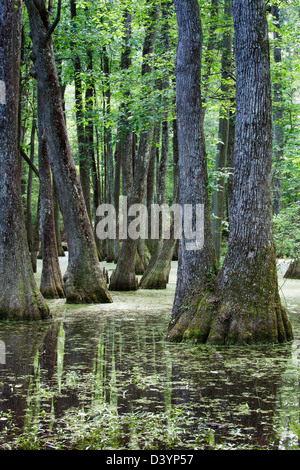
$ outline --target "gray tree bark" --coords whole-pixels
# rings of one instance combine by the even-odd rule
[[[274,38],[276,41],[273,52],[275,65],[279,67],[275,69],[273,88],[274,92],[274,111],[273,115],[274,123],[274,143],[275,165],[275,173],[273,177],[273,213],[278,215],[281,210],[282,198],[282,182],[279,166],[284,154],[284,134],[282,118],[283,120],[283,103],[281,75],[281,71],[280,66],[282,58],[281,46],[280,42],[281,38],[280,27],[280,11],[278,5],[272,5],[271,10],[274,25],[276,28],[274,32]]]
[[[27,187],[27,197],[26,224],[27,236],[28,244],[30,252],[32,251],[33,237],[32,214],[32,194],[33,174],[33,170],[31,166],[29,166],[28,178]],[[36,130],[36,116],[33,116],[32,123],[31,135],[30,144],[30,160],[34,165],[35,136]]]
[[[55,25],[55,21],[51,27],[49,20],[49,15],[43,0],[26,0],[33,44],[33,56],[37,80],[38,92],[41,98],[41,113],[47,145],[48,154],[58,193],[59,202],[63,217],[69,253],[68,269],[64,277],[66,296],[67,302],[78,303],[103,303],[113,301],[108,291],[98,259],[94,238],[84,199],[69,142],[63,111],[60,86],[55,65],[51,35]]]
[[[138,239],[127,238],[123,240],[121,249],[116,268],[112,275],[110,282],[110,290],[135,290],[139,287],[135,273],[135,264],[138,245]],[[143,203],[148,171],[150,160],[153,135],[153,126],[149,123],[149,129],[142,130],[139,137],[139,146],[129,202],[129,206]],[[143,52],[142,77],[149,76],[152,70],[152,65],[151,56],[154,51],[156,40],[156,23],[158,16],[158,6],[152,3],[149,12],[149,21],[143,47]],[[130,223],[130,217],[128,217],[128,223]]]
[[[93,230],[98,257],[100,261],[104,258],[102,242],[98,237],[96,231],[97,221],[97,217],[96,215],[97,209],[101,202],[101,192],[99,172],[97,166],[94,145],[94,116],[95,94],[95,84],[93,66],[93,52],[89,47],[87,51],[89,80],[86,84],[86,93],[85,97],[86,103],[86,126],[85,130],[86,134],[86,142],[87,148],[86,150],[88,157],[87,157],[91,167],[91,172],[93,191],[93,213],[94,219]]]
[[[156,193],[156,167],[158,159],[159,150],[158,146],[160,141],[160,123],[154,126],[153,140],[153,144],[151,148],[151,152],[149,165],[147,177],[146,192],[147,190],[146,198],[146,202],[148,214],[148,237],[146,241],[147,248],[152,255],[154,249],[155,241],[151,239],[150,233],[151,223],[151,205],[155,203]],[[151,258],[149,263],[151,263]]]
[[[293,279],[300,279],[300,259],[296,259],[291,262],[284,276],[284,278]]]
[[[225,105],[221,104],[219,123],[219,133],[217,151],[215,163],[215,168],[216,172],[220,172],[224,171],[227,164],[227,159],[229,136],[230,101],[228,95],[229,87],[227,82],[229,77],[231,66],[232,44],[232,33],[229,25],[232,18],[231,0],[225,0],[224,9],[226,23],[223,37],[221,67],[221,93],[223,94]],[[215,182],[217,186],[212,196],[212,230],[216,254],[218,262],[220,261],[222,238],[222,225],[224,217],[225,201],[225,176],[218,174]]]
[[[104,141],[106,160],[107,184],[106,202],[110,204],[114,204],[114,164],[112,140],[112,134],[111,125],[107,124],[104,129]],[[111,110],[111,101],[110,78],[110,63],[107,51],[105,45],[103,48],[103,69],[105,89],[103,93],[104,106],[105,114],[105,120],[109,123]],[[106,258],[108,262],[113,262],[115,258],[114,250],[115,246],[114,240],[107,238],[106,243]]]
[[[226,193],[227,209],[227,214],[230,221],[230,213],[231,203],[233,188],[233,182],[234,160],[235,136],[235,104],[232,103],[232,107],[229,116],[229,133],[228,137],[227,160],[227,170],[229,171],[229,175],[227,181]]]
[[[41,219],[41,212],[40,195],[40,191],[39,193],[37,206],[36,215],[36,222],[33,231],[33,239],[31,251],[30,256],[31,254],[31,261],[33,272],[36,273],[37,271],[37,261],[39,250],[40,245]]]
[[[161,206],[166,204],[166,182],[169,151],[169,122],[168,118],[169,112],[169,106],[168,97],[163,95],[162,99],[163,113],[161,125],[161,144],[160,159],[157,163],[157,188],[156,203]],[[159,239],[153,241],[151,257],[140,281],[140,287],[143,283],[145,277],[149,278],[150,273],[156,262],[162,249],[164,243],[163,239],[164,235],[162,232],[162,224],[160,220],[159,235]],[[166,54],[168,57],[169,45],[169,12],[170,4],[169,0],[162,1],[162,19],[163,21],[161,31],[161,41]],[[161,83],[161,87],[162,93],[169,89],[169,75],[166,73]]]
[[[171,221],[170,234],[170,239],[163,239],[162,247],[149,271],[147,270],[145,274],[140,281],[140,288],[153,289],[166,289],[169,279],[169,275],[171,267],[171,263],[178,241],[175,237],[174,228],[174,217]],[[178,167],[176,163],[177,155],[176,149],[177,133],[176,131],[173,137],[174,161],[174,171],[173,175],[174,181],[174,198],[173,200],[174,204],[178,204],[179,200],[179,188]]]
[[[43,259],[41,278],[40,290],[45,298],[64,298],[65,294],[63,278],[61,272],[59,262],[55,231],[53,196],[51,177],[51,171],[47,151],[47,143],[40,125],[39,130],[39,164],[40,186],[41,214],[42,249],[42,261]]]
[[[49,318],[50,313],[47,305],[36,284],[31,264],[27,240],[21,196],[21,168],[19,154],[19,121],[18,117],[19,99],[21,24],[21,17],[22,11],[21,2],[1,2],[0,7],[0,96],[0,231],[0,280],[1,284],[0,305],[0,318],[11,320],[37,320]]]
[[[91,163],[89,159],[89,154],[87,150],[87,146],[84,121],[85,121],[85,115],[83,105],[83,99],[82,80],[81,76],[82,70],[80,57],[76,50],[76,41],[72,41],[74,72],[75,98],[77,135],[80,176],[80,180],[83,194],[89,218],[92,222],[91,213],[91,199],[90,176]],[[72,23],[76,19],[77,13],[77,0],[70,0],[70,7]],[[76,38],[76,23],[73,24],[74,36]]]
[[[197,0],[174,0],[178,26],[178,40],[176,60],[176,96],[178,139],[179,167],[179,185],[180,202],[182,209],[186,203],[194,205],[199,204],[204,205],[204,218],[203,225],[204,241],[203,246],[196,249],[190,250],[187,245],[189,241],[183,232],[179,246],[177,282],[168,338],[173,340],[177,340],[182,337],[182,332],[188,324],[190,314],[193,309],[192,305],[196,298],[198,303],[210,280],[215,273],[216,260],[211,231],[211,218],[207,187],[208,186],[207,165],[203,128],[203,120],[200,84],[201,80],[201,67],[202,33],[200,11]],[[183,224],[186,219],[183,215]]]
[[[234,176],[230,223],[230,232],[227,255],[211,292],[207,292],[203,298],[198,297],[197,310],[187,325],[177,329],[177,337],[186,340],[222,345],[239,344],[268,344],[287,342],[293,338],[291,324],[279,296],[276,266],[276,256],[272,230],[271,170],[272,166],[272,122],[271,89],[268,32],[264,0],[233,0],[233,13],[235,32],[236,72],[236,140],[234,160]]]
[[[217,48],[218,40],[217,30],[218,26],[219,14],[219,0],[211,0],[210,7],[210,15],[208,37],[205,55],[203,61],[205,66],[205,70],[203,74],[201,83],[202,87],[201,93],[202,105],[202,112],[203,114],[202,119],[204,120],[208,98],[209,88],[209,84],[211,73],[212,66]]]
[[[55,233],[57,248],[59,257],[65,257],[65,254],[62,243],[60,227],[60,211],[58,199],[57,191],[54,179],[52,180],[53,196],[53,205],[54,215]]]

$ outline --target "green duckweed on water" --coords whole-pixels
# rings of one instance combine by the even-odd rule
[[[135,292],[113,292],[113,304],[83,305],[70,305],[61,300],[48,301],[53,315],[51,320],[42,322],[0,323],[1,356],[0,373],[0,449],[116,449],[135,450],[172,449],[215,449],[299,449],[299,409],[300,281],[283,279],[284,265],[279,272],[279,281],[282,298],[293,324],[295,340],[290,344],[260,347],[223,347],[214,348],[189,344],[177,344],[166,342],[165,336],[170,316],[176,281],[176,262],[173,262],[169,283],[165,291],[141,289]],[[64,271],[68,258],[61,258]],[[115,266],[107,263],[106,267],[110,272]]]

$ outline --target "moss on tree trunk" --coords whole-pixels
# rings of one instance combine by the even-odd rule
[[[0,54],[2,89],[0,109],[0,253],[0,320],[38,320],[50,317],[50,311],[36,284],[33,273],[28,246],[24,218],[21,195],[21,168],[19,158],[19,137],[18,120],[20,57],[21,32],[21,2],[1,2],[0,44]]]
[[[253,258],[240,259],[236,266],[236,271],[231,270],[228,277],[223,271],[214,282],[213,289],[209,289],[199,297],[191,302],[186,298],[185,311],[174,325],[170,324],[168,339],[174,341],[182,341],[220,345],[247,344],[272,344],[290,341],[293,336],[290,322],[285,309],[282,305],[279,293],[276,267],[275,250],[272,244],[264,253],[259,253]]]
[[[174,341],[189,341],[221,345],[246,344],[270,344],[290,341],[293,337],[291,325],[286,311],[282,305],[279,294],[276,264],[276,257],[272,229],[271,171],[272,165],[272,121],[270,64],[266,15],[264,0],[233,0],[233,13],[235,30],[236,74],[236,137],[234,159],[234,176],[230,218],[230,230],[227,254],[221,270],[216,278],[205,284],[199,280],[198,287],[195,281],[186,293],[169,325],[168,339]],[[185,253],[179,253],[184,262]]]

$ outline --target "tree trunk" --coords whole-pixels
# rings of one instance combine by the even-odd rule
[[[211,71],[217,48],[218,40],[218,36],[217,32],[219,17],[219,0],[211,0],[210,11],[210,15],[208,36],[208,40],[205,54],[203,62],[204,62],[204,71],[201,84],[202,84],[202,119],[204,120],[208,98],[209,88],[209,82],[211,75]]]
[[[132,189],[134,164],[133,160],[134,156],[133,149],[133,134],[130,127],[129,116],[129,104],[131,97],[131,91],[126,87],[124,94],[124,100],[121,106],[121,110],[120,137],[120,145],[119,145],[121,165],[122,181],[122,196],[129,197]],[[125,72],[129,70],[132,62],[131,57],[132,49],[131,51],[132,29],[132,16],[126,8],[123,14],[123,18],[125,33],[123,40],[124,42],[124,50],[121,57],[121,70]],[[121,250],[121,246],[118,255],[118,260]]]
[[[50,317],[49,309],[35,282],[29,254],[21,196],[21,167],[19,157],[18,118],[19,96],[20,61],[21,19],[21,2],[14,2],[1,2],[0,11],[0,74],[1,78],[0,85],[0,179],[1,183],[0,190],[0,278],[1,284],[0,307],[0,320],[38,320]]]
[[[124,196],[128,196],[132,187],[133,174],[132,153],[132,134],[129,121],[128,106],[131,95],[125,80],[126,85],[123,94],[123,101],[120,107],[120,120],[118,128],[118,141],[116,146],[115,159],[115,173],[114,196],[114,202],[116,213],[117,232],[116,236],[114,254],[114,262],[117,263],[121,248],[120,235],[120,207],[121,179],[123,187],[122,192]],[[121,57],[120,70],[124,73],[126,78],[126,74],[131,65],[131,16],[126,7],[123,13],[123,21],[124,33],[123,42],[124,48]]]
[[[32,192],[33,174],[33,170],[31,166],[29,166],[28,178],[27,187],[27,202],[26,219],[26,223],[27,237],[29,249],[30,253],[32,251],[33,237],[32,214]],[[34,162],[35,138],[36,128],[36,117],[33,115],[31,132],[30,147],[30,160],[33,164]]]
[[[82,73],[80,56],[76,51],[76,43],[72,44],[74,59],[73,58],[74,68],[74,76],[75,94],[76,116],[78,151],[79,158],[80,180],[83,194],[89,218],[91,222],[91,218],[90,174],[90,162],[88,156],[87,148],[85,137],[85,128],[84,123],[85,119],[83,105],[83,97],[81,73]],[[70,0],[71,19],[74,20],[77,15],[76,7],[77,3],[76,0]],[[74,23],[74,35],[76,38],[76,28]]]
[[[283,105],[281,67],[281,46],[279,41],[281,40],[280,29],[280,13],[278,5],[271,5],[271,11],[273,18],[273,22],[275,27],[274,36],[276,43],[274,47],[274,60],[276,69],[275,70],[273,87],[274,91],[274,133],[275,173],[273,177],[273,213],[278,215],[281,210],[282,190],[282,181],[280,173],[280,168],[278,168],[283,158],[284,152],[284,146],[283,113]]]
[[[213,292],[207,291],[203,298],[198,297],[197,310],[189,320],[188,325],[182,323],[176,337],[186,340],[221,345],[242,344],[269,344],[288,341],[292,339],[291,325],[279,296],[275,252],[272,230],[271,168],[272,164],[272,125],[271,92],[268,33],[264,0],[233,0],[233,14],[235,30],[236,71],[236,140],[234,160],[235,168],[231,212],[228,251],[221,270],[215,282]]]
[[[41,213],[40,194],[40,190],[39,192],[36,215],[36,222],[34,227],[33,240],[31,252],[31,261],[33,272],[36,273],[37,271],[37,261],[40,244],[41,221]]]
[[[221,105],[219,124],[219,134],[217,152],[215,164],[216,173],[224,171],[227,164],[227,159],[229,136],[229,127],[230,105],[228,94],[229,88],[228,81],[230,75],[232,46],[232,33],[229,24],[232,18],[231,0],[225,0],[224,10],[226,22],[225,27],[225,31],[223,34],[222,57],[221,64],[221,92],[223,95],[225,103]],[[212,196],[212,230],[217,260],[220,262],[222,238],[222,225],[224,217],[225,199],[225,176],[217,173],[216,182],[216,188]]]
[[[88,216],[81,188],[68,138],[63,111],[60,86],[55,65],[51,35],[52,30],[49,23],[49,16],[43,1],[26,0],[26,4],[30,22],[33,45],[33,55],[37,77],[38,89],[41,99],[41,112],[47,145],[48,154],[58,193],[60,206],[63,216],[69,253],[69,262],[67,271],[64,277],[66,296],[67,301],[72,303],[111,302],[111,297],[108,291],[98,259],[91,225]]]
[[[173,201],[177,201],[177,197],[179,202],[179,166],[178,143],[177,121],[176,117],[173,121],[172,125],[173,129]],[[179,241],[180,240],[177,240],[175,246],[172,259],[178,261]],[[175,99],[175,105],[176,103],[176,97]]]
[[[203,205],[204,211],[203,225],[204,237],[203,245],[192,249],[188,246],[190,242],[183,232],[180,240],[178,264],[177,282],[170,326],[169,339],[175,339],[183,335],[178,328],[182,322],[186,322],[186,314],[191,310],[186,308],[207,289],[207,284],[215,272],[216,261],[211,232],[211,219],[207,188],[208,184],[207,166],[203,130],[201,92],[199,85],[201,81],[201,62],[202,34],[200,12],[197,0],[174,1],[176,11],[178,27],[178,40],[176,62],[176,98],[178,137],[180,196],[180,204],[183,209],[185,204],[190,204],[195,208],[195,204]],[[183,223],[189,222],[183,213]]]
[[[147,236],[146,245],[147,249],[151,256],[149,261],[146,266],[146,268],[143,272],[140,282],[140,286],[143,282],[143,279],[147,276],[151,269],[154,265],[157,258],[162,247],[162,237],[156,240],[151,238],[151,226],[152,222],[151,217],[151,205],[155,203],[158,196],[159,185],[158,181],[159,169],[158,171],[159,163],[159,150],[158,145],[160,141],[160,125],[156,125],[154,128],[153,141],[151,148],[151,152],[149,165],[147,177],[147,188],[146,204],[148,215],[148,232]]]
[[[133,179],[133,139],[129,116],[129,104],[131,96],[127,81],[127,74],[131,65],[131,38],[132,34],[131,27],[132,16],[125,7],[123,14],[123,25],[124,29],[123,46],[124,48],[121,57],[120,69],[124,76],[124,81],[121,85],[123,93],[123,99],[120,106],[120,119],[118,127],[118,138],[115,157],[115,173],[114,196],[114,201],[116,213],[117,230],[114,253],[114,262],[118,262],[119,255],[121,250],[120,231],[120,203],[121,181],[122,179],[122,196],[129,197],[132,189]]]
[[[126,238],[123,240],[121,250],[116,268],[112,275],[110,282],[110,290],[136,290],[138,287],[138,283],[135,275],[136,257],[139,240],[131,238],[128,233]],[[137,164],[129,206],[132,206],[136,204],[142,204],[143,200],[146,180],[151,151],[151,139],[152,135],[151,131],[143,131],[141,134],[140,139]],[[128,226],[133,219],[128,216]]]
[[[291,262],[284,276],[284,278],[293,279],[300,279],[300,259],[296,259]]]
[[[107,186],[106,201],[110,204],[114,204],[114,162],[113,158],[112,135],[111,126],[109,123],[110,119],[111,107],[110,75],[110,64],[106,48],[104,45],[103,50],[103,63],[104,85],[104,92],[103,92],[105,104],[105,119],[106,123],[104,127],[104,142],[106,158],[107,182]],[[107,239],[107,249],[106,256],[107,262],[113,262],[115,257],[114,254],[114,240]]]
[[[172,223],[170,232],[172,236],[168,239],[163,240],[162,247],[150,271],[147,271],[143,279],[140,283],[140,288],[149,289],[166,289],[169,280],[169,276],[173,255],[177,241],[173,236],[174,232],[174,228]]]
[[[157,162],[157,188],[156,203],[160,206],[166,205],[166,184],[167,170],[169,151],[169,119],[168,121],[169,108],[168,97],[164,94],[162,98],[163,112],[161,127],[161,144],[160,161]],[[162,16],[163,22],[162,27],[161,40],[164,51],[168,56],[169,46],[169,17],[168,19],[170,3],[169,0],[164,0],[162,3]],[[150,261],[146,269],[140,282],[140,286],[143,281],[143,277],[145,278],[150,272],[157,260],[163,246],[163,241],[162,224],[160,221],[159,234],[159,239],[152,242],[152,251]],[[162,92],[166,93],[169,87],[169,77],[166,73],[161,84],[161,88]]]
[[[57,189],[56,187],[54,178],[52,178],[53,196],[54,215],[55,229],[56,241],[58,253],[58,257],[65,257],[65,252],[63,247],[61,238],[60,221],[60,209],[59,205]],[[65,101],[64,97],[65,93],[66,85],[62,83],[62,76],[61,78],[62,70],[62,59],[60,58],[57,64],[57,70],[60,87],[62,103],[63,107],[64,117],[66,120],[65,111]],[[52,7],[51,1],[49,2],[49,14]]]
[[[93,71],[93,54],[91,49],[87,49],[89,81],[86,84],[86,116],[87,120],[86,127],[86,140],[88,159],[91,165],[91,173],[93,189],[93,206],[94,224],[93,231],[99,260],[103,260],[103,249],[101,241],[97,236],[96,231],[96,223],[97,225],[96,215],[97,209],[101,202],[101,193],[99,173],[97,168],[94,145],[94,124],[93,120],[94,116],[95,89]]]
[[[138,244],[138,239],[133,239],[128,236],[123,240],[121,250],[116,268],[112,275],[110,282],[110,290],[136,290],[139,286],[135,274],[135,262]],[[129,205],[139,204],[143,203],[148,170],[150,160],[153,135],[153,126],[149,124],[149,130],[142,130],[140,134],[138,154],[134,172],[134,176],[130,198]],[[148,76],[152,72],[151,55],[154,51],[156,39],[156,23],[158,15],[158,6],[153,4],[149,10],[149,21],[143,47],[143,56],[144,60],[142,66],[142,77]],[[131,222],[130,216],[127,223]]]
[[[140,282],[140,287],[148,289],[166,289],[169,279],[169,274],[174,253],[178,241],[174,235],[174,218],[172,219],[170,233],[170,238],[163,241],[162,247],[153,265],[151,270],[149,270],[145,276],[143,276]],[[174,164],[174,204],[179,202],[179,189],[178,166]],[[177,155],[176,154],[176,145],[174,140],[175,147],[174,156],[174,163],[175,163]],[[174,139],[176,139],[178,133],[175,133]]]
[[[230,222],[230,213],[231,203],[233,188],[233,182],[234,160],[235,136],[235,122],[236,118],[235,115],[235,111],[232,103],[232,107],[230,111],[229,118],[229,133],[228,137],[227,160],[227,170],[229,171],[229,175],[227,181],[226,195],[227,205],[227,214]]]
[[[225,177],[222,173],[225,169],[227,162],[228,137],[229,135],[229,119],[228,108],[227,111],[227,115],[219,117],[219,131],[218,140],[219,138],[217,153],[215,163],[216,176],[215,183],[216,187],[212,195],[212,230],[217,260],[220,262],[222,239],[222,228],[224,216],[225,194]],[[223,114],[226,110],[222,110]]]
[[[59,221],[60,215],[60,211],[57,191],[54,179],[54,177],[52,181],[53,193],[53,205],[54,215],[55,233],[56,243],[59,257],[64,257],[65,253],[63,247],[61,237],[60,225]]]
[[[120,249],[120,245],[119,230],[120,229],[119,222],[119,211],[120,199],[121,177],[122,155],[120,149],[120,142],[117,142],[115,156],[115,167],[114,190],[114,205],[116,213],[116,237],[114,245],[114,262],[117,263],[118,258]]]
[[[20,52],[21,60],[21,72],[19,90],[19,100],[18,121],[19,125],[18,140],[19,138],[18,144],[20,149],[24,141],[28,125],[28,119],[23,119],[23,109],[25,110],[29,104],[29,95],[27,91],[28,83],[31,75],[27,73],[23,78],[22,73],[22,69],[25,64],[24,58],[25,44],[25,40],[24,27],[22,24],[21,31],[21,54]],[[26,217],[26,209],[27,209],[25,201],[26,187],[26,175],[25,170],[24,163],[25,162],[21,161],[21,192],[24,210],[25,215]]]
[[[156,192],[155,189],[155,179],[156,181],[155,175],[156,163],[158,159],[157,155],[159,151],[158,147],[160,136],[160,126],[156,125],[154,128],[153,140],[153,144],[151,148],[151,152],[149,166],[147,176],[146,192],[147,190],[146,199],[146,203],[148,214],[148,237],[146,241],[147,247],[150,253],[152,254],[155,244],[155,240],[152,240],[150,236],[151,218],[151,205],[155,203]]]
[[[41,278],[40,290],[45,298],[65,298],[64,284],[59,264],[58,253],[56,241],[54,217],[53,198],[51,179],[51,172],[47,152],[47,143],[43,135],[42,126],[39,126],[39,163],[40,185],[41,211],[42,250],[42,256],[43,262]]]

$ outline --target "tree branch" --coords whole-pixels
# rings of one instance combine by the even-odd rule
[[[21,148],[20,149],[20,153],[23,158],[28,164],[37,176],[38,178],[39,176],[39,172],[35,165],[33,164],[27,155],[25,151]]]
[[[49,29],[46,35],[45,42],[46,43],[48,42],[60,20],[61,12],[61,0],[58,0],[57,12],[56,17],[53,23]]]

